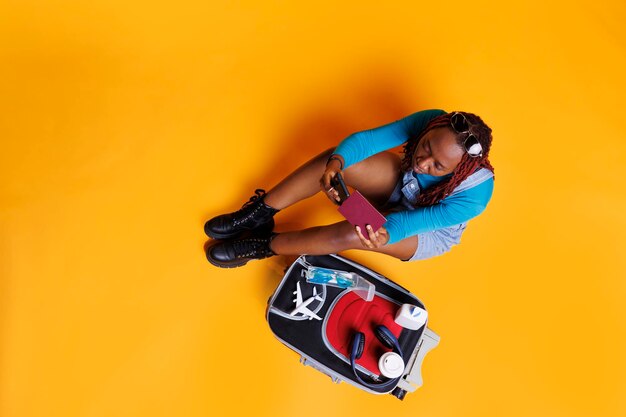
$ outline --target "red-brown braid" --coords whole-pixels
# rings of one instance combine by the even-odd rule
[[[485,124],[479,116],[471,113],[462,112],[465,116],[470,124],[472,133],[476,136],[483,149],[483,155],[480,157],[471,157],[469,154],[465,153],[453,173],[452,177],[437,184],[421,193],[417,199],[416,206],[430,206],[438,203],[451,193],[457,186],[480,167],[486,168],[494,172],[494,169],[488,159],[489,152],[491,147],[492,141],[491,129]],[[404,148],[404,155],[401,166],[403,171],[412,171],[413,156],[419,142],[426,133],[432,129],[442,127],[449,127],[451,130],[450,119],[453,112],[436,117],[428,123],[426,128],[416,137],[409,139]],[[457,134],[457,142],[461,147],[468,134]]]

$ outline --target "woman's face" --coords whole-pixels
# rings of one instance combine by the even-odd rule
[[[415,150],[412,160],[413,171],[418,174],[427,174],[435,176],[442,176],[453,172],[462,159],[464,152],[463,148],[456,142],[456,134],[449,128],[445,127],[441,127],[430,130],[422,137]]]

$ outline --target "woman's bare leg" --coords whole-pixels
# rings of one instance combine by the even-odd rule
[[[278,184],[267,192],[264,202],[271,207],[281,210],[294,204],[297,202],[310,197],[320,191],[320,186],[319,181],[325,169],[327,160],[334,150],[334,148],[330,148],[310,160],[289,175]]]
[[[353,249],[369,250],[390,255],[402,260],[408,260],[415,252],[418,246],[418,236],[413,236],[391,245],[386,245],[379,248],[370,249],[363,246],[352,225],[346,221],[335,224],[310,228],[299,231],[280,233],[271,241],[271,248],[274,253],[281,255],[295,255],[306,254],[317,255],[335,253],[346,250]]]

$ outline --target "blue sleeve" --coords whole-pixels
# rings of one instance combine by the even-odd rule
[[[339,144],[334,153],[342,156],[345,162],[344,169],[375,154],[395,147],[403,144],[411,137],[417,135],[424,130],[428,123],[436,117],[446,113],[445,111],[436,109],[417,112],[404,118],[380,127],[355,133],[347,137]]]
[[[492,178],[474,187],[443,199],[440,203],[431,206],[418,208],[411,210],[390,213],[384,226],[388,231],[390,239],[387,244],[392,244],[411,236],[463,223],[483,212],[493,193],[494,180]]]

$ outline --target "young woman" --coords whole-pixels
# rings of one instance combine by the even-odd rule
[[[350,249],[361,249],[384,253],[404,261],[424,259],[447,252],[454,244],[458,244],[468,221],[482,212],[491,198],[494,181],[493,168],[488,159],[492,140],[491,129],[476,115],[463,112],[446,113],[442,110],[427,110],[415,113],[390,124],[350,135],[335,148],[323,152],[296,170],[268,192],[259,189],[239,211],[214,217],[205,224],[205,232],[209,237],[221,240],[208,247],[206,255],[212,265],[228,268],[241,266],[254,259],[261,259],[280,254],[328,254]],[[346,221],[297,231],[274,233],[274,214],[321,191],[332,201],[339,198],[329,181],[340,171],[347,185],[359,190],[371,203],[385,213],[387,221],[379,230],[361,230]],[[386,151],[403,144],[404,157]]]

